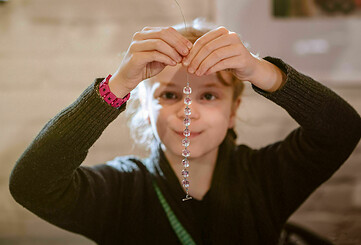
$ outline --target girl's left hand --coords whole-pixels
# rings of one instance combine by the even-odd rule
[[[206,75],[222,70],[230,70],[240,81],[248,81],[261,89],[269,92],[273,92],[283,87],[286,82],[286,74],[275,65],[265,60],[255,56],[244,46],[237,33],[228,31],[224,26],[210,31],[198,38],[187,56],[183,58],[182,62],[184,66],[188,66],[188,72],[193,73],[199,76]]]
[[[231,32],[224,27],[220,27],[208,32],[198,39],[197,39],[192,48],[187,56],[183,58],[182,62],[184,66],[188,66],[188,72],[193,73],[198,76],[207,75],[222,70],[231,70],[241,81],[249,81],[256,69],[257,65],[259,65],[259,59],[253,56],[242,43],[237,33]]]

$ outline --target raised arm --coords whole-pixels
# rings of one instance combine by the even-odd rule
[[[361,136],[361,118],[352,106],[330,89],[309,77],[298,72],[293,68],[279,59],[270,57],[263,58],[281,69],[288,76],[283,86],[275,92],[267,92],[252,84],[252,88],[258,93],[284,108],[289,114],[300,126],[291,132],[284,140],[265,146],[254,152],[253,159],[255,164],[249,167],[255,172],[255,176],[259,176],[257,180],[262,183],[264,194],[273,212],[277,212],[274,217],[280,217],[280,222],[284,222],[316,188],[332,176],[335,171],[346,161],[358,143]]]

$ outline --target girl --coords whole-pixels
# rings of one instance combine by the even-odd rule
[[[59,227],[85,236],[99,244],[277,244],[283,227],[288,218],[316,188],[328,179],[348,158],[359,141],[361,133],[361,118],[350,105],[331,90],[313,79],[299,72],[280,59],[271,57],[259,58],[251,54],[245,47],[237,34],[222,27],[215,28],[204,23],[193,22],[186,31],[180,25],[172,27],[147,27],[135,34],[124,58],[117,71],[106,79],[96,79],[80,96],[77,100],[48,122],[18,160],[10,176],[10,190],[16,201],[40,217]],[[235,144],[236,135],[233,130],[237,108],[240,104],[244,81],[249,81],[254,91],[284,108],[300,125],[283,140],[258,149]],[[131,101],[139,97],[141,104],[139,111],[133,118],[133,123],[138,122],[136,129],[144,129],[143,140],[151,150],[150,157],[142,159],[133,155],[118,157],[111,161],[90,167],[81,165],[91,147],[110,123],[125,110],[129,93],[133,93]],[[193,199],[182,202],[186,193],[183,185],[181,171],[188,164],[183,162],[182,150],[184,107],[182,91],[188,74],[192,90],[190,151],[189,182],[189,194]]]

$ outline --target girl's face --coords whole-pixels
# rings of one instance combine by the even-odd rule
[[[191,151],[190,159],[200,157],[216,149],[224,139],[228,129],[234,127],[234,121],[235,113],[240,101],[232,102],[233,90],[233,86],[226,86],[221,83],[215,74],[199,77],[189,73],[189,82],[193,92],[189,95],[193,102],[189,106],[191,109],[191,124],[187,127],[191,130],[190,140],[190,144],[187,148]],[[181,156],[181,153],[184,148],[180,142],[186,137],[182,133],[185,128],[183,121],[185,116],[184,111],[185,105],[183,100],[185,96],[183,93],[183,88],[186,84],[187,79],[186,68],[179,64],[173,67],[168,66],[160,73],[150,79],[148,88],[147,109],[149,114],[148,120],[152,127],[155,136],[162,144],[162,148],[172,154]],[[223,76],[230,85],[230,80],[226,71]],[[233,102],[235,107],[231,109]]]

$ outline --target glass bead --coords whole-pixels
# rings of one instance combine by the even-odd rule
[[[191,122],[190,118],[186,117],[185,117],[183,122],[185,126],[189,126]]]
[[[191,115],[191,108],[187,107],[184,109],[185,116],[186,115]]]
[[[182,156],[187,157],[191,156],[190,155],[190,151],[188,149],[184,149],[182,152]]]
[[[182,170],[182,176],[185,178],[189,176],[189,174],[188,170],[184,170],[186,169]]]
[[[183,159],[182,162],[183,166],[185,167],[189,167],[189,161],[187,159]]]
[[[188,186],[189,188],[189,181],[187,180],[183,180],[182,182],[183,186],[187,188]]]
[[[189,139],[185,138],[187,139],[183,139],[182,141],[182,145],[186,147],[188,147],[190,143]]]
[[[193,102],[192,101],[191,98],[187,97],[185,98],[184,99],[184,104],[189,105]]]
[[[184,129],[183,134],[183,135],[187,137],[190,136],[190,131],[188,128]]]
[[[188,95],[192,93],[192,91],[191,87],[187,86],[185,88],[184,86],[183,93]]]

